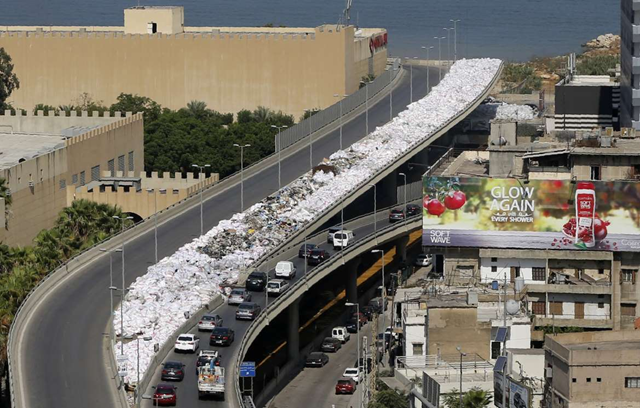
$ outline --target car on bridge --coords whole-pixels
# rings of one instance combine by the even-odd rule
[[[327,243],[333,244],[333,238],[335,233],[342,230],[343,229],[339,226],[329,227],[327,234]]]
[[[196,376],[198,373],[198,368],[202,366],[210,364],[213,359],[215,367],[221,365],[221,356],[217,350],[201,350],[198,357],[196,361]]]
[[[291,279],[295,277],[296,273],[296,268],[292,261],[280,261],[276,264],[275,271],[275,276],[279,278],[282,277],[282,278]]]
[[[231,292],[228,299],[228,305],[238,305],[244,302],[251,301],[252,296],[250,292],[244,288],[234,288]]]
[[[174,350],[176,353],[181,352],[188,352],[195,353],[199,347],[199,338],[193,334],[186,333],[179,335],[174,346]]]
[[[176,389],[178,388],[171,384],[162,383],[155,386],[155,391],[152,398],[154,406],[175,406],[177,403],[177,398]]]
[[[236,314],[236,320],[244,319],[247,320],[253,320],[259,315],[261,311],[261,307],[257,303],[253,302],[242,302],[238,307]]]
[[[353,231],[349,230],[342,230],[335,233],[333,237],[333,247],[335,250],[345,248],[349,246],[349,244],[353,242],[355,235]]]
[[[167,381],[171,380],[174,381],[182,381],[184,378],[184,370],[185,364],[181,362],[172,361],[168,361],[163,364],[163,368],[161,372],[161,381]]]
[[[404,220],[405,216],[405,212],[401,209],[392,209],[389,214],[389,222],[392,223]]]
[[[342,378],[338,380],[338,381],[335,388],[335,394],[353,394],[356,390],[356,384],[354,380],[350,378]]]
[[[331,337],[326,337],[323,341],[322,345],[321,346],[321,350],[324,352],[337,352],[342,346],[342,342],[338,339]]]
[[[289,283],[282,279],[274,279],[269,281],[267,285],[267,296],[279,296],[283,293],[289,288]]]
[[[256,291],[261,292],[265,289],[267,282],[267,275],[265,272],[261,272],[255,271],[250,274],[247,279],[245,285],[246,289],[252,291]]]
[[[301,258],[307,258],[314,249],[318,248],[319,247],[315,244],[309,243],[302,245],[299,250],[298,257]]]
[[[216,327],[212,332],[210,336],[209,344],[212,346],[216,345],[219,346],[229,346],[234,342],[235,332],[231,328],[225,327]]]
[[[200,318],[198,325],[198,331],[210,331],[217,327],[221,327],[223,324],[223,319],[218,315],[209,314],[205,314]]]
[[[419,215],[422,213],[422,209],[419,205],[415,204],[407,204],[406,207],[406,211],[407,217],[411,217]]]
[[[319,248],[311,251],[311,253],[307,260],[308,265],[314,265],[312,266],[318,265],[326,260],[330,258],[329,252],[324,249]]]
[[[329,358],[325,353],[319,352],[311,352],[305,361],[305,367],[322,367],[329,362]]]

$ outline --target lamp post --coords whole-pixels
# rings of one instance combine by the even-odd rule
[[[360,352],[360,322],[359,303],[355,302],[346,302],[344,306],[351,307],[355,306],[356,308],[357,317],[356,318],[357,324],[356,329],[357,327],[356,337],[357,335],[357,359],[358,377],[358,381],[360,378],[360,376],[363,370],[362,366],[366,367],[367,362],[361,357]],[[362,395],[360,395],[360,400],[358,405],[361,406],[362,404]],[[360,364],[361,358],[363,359],[363,365]]]
[[[348,95],[344,95],[334,94],[334,97],[339,98],[339,147],[341,151],[343,148],[343,125],[342,120],[343,122],[343,115],[342,104],[343,98],[347,96]]]
[[[446,28],[446,27],[442,29],[447,31],[447,65],[450,66],[450,36],[450,31],[454,29],[452,28]]]
[[[368,113],[369,109],[368,102],[369,99],[368,86],[371,82],[371,81],[367,79],[366,81],[360,81],[360,83],[365,85],[365,132],[365,136],[369,134],[369,122]]]
[[[382,322],[383,330],[386,330],[385,322],[386,302],[385,278],[384,273],[385,262],[384,257],[384,250],[380,249],[375,249],[370,252],[373,253],[380,253],[382,262],[382,300],[383,298],[382,307]],[[384,334],[383,337],[383,360],[386,353],[386,344]]]
[[[110,310],[111,318],[113,318],[113,291],[115,288],[113,284],[113,275],[112,254],[115,252],[120,252],[123,250],[119,249],[109,250],[102,248],[99,251],[109,253],[109,262],[110,280],[110,284],[109,288],[110,292]],[[113,326],[113,319],[112,320],[112,335],[114,331]],[[113,336],[112,339],[113,341]]]
[[[157,194],[154,188],[146,188],[147,192],[152,193],[154,193],[154,230],[155,260],[156,265],[158,262],[158,238],[157,209]],[[166,189],[159,189],[158,191],[162,193],[166,193]]]
[[[462,20],[457,19],[453,19],[449,21],[453,23],[454,37],[454,62],[457,61],[457,23],[461,21]]]
[[[373,199],[374,207],[373,211],[374,217],[374,232],[375,242],[377,246],[377,188],[376,184],[370,184],[369,186],[373,187],[374,192],[373,195]]]
[[[412,70],[413,64],[411,63],[409,63],[409,61],[411,57],[405,57],[405,64],[409,64],[410,66],[410,103],[414,102],[413,101],[413,72],[412,74],[413,68]]]
[[[466,356],[466,353],[463,353],[460,346],[455,347],[460,354],[460,382],[459,401],[460,407],[463,407],[463,388],[462,390],[463,385],[462,372],[462,367],[463,357]],[[505,391],[502,392],[506,393]]]
[[[395,70],[392,65],[389,69],[389,79],[390,93],[390,97],[389,101],[390,105],[390,122],[393,118],[393,96],[392,98],[393,92],[392,83],[393,75],[393,71],[395,71]]]
[[[407,217],[408,219],[407,210],[407,177],[405,173],[399,173],[399,175],[403,177],[404,181],[404,209],[403,209],[405,229],[407,229]]]
[[[438,40],[438,49],[439,47],[438,55],[439,81],[440,81],[442,77],[441,72],[442,63],[441,50],[441,40],[445,38],[446,37],[434,37],[434,39]]]
[[[276,150],[277,148],[278,154],[278,185],[280,190],[281,188],[281,138],[280,140],[281,129],[287,128],[286,124],[282,126],[271,125],[272,128],[274,128],[278,129],[278,132],[276,136],[276,140],[274,142]]]
[[[125,278],[125,247],[124,232],[126,220],[131,220],[134,218],[130,216],[127,217],[113,216],[111,217],[121,222],[122,230],[122,240],[121,257],[122,269],[122,283],[121,306],[120,304],[121,312],[121,339],[124,340],[124,325],[123,320],[124,298],[126,293]],[[124,341],[121,341],[121,354],[124,355]]]
[[[241,155],[240,156],[241,178],[241,212],[244,211],[244,203],[243,184],[244,180],[243,175],[243,166],[244,148],[251,147],[251,145],[249,144],[241,145],[237,144],[233,144],[234,147],[236,147],[240,148]]]
[[[140,391],[141,393],[140,386],[140,347],[139,339],[140,341],[140,336],[136,335],[135,337],[137,345],[137,381],[135,391],[135,397],[136,407],[140,407]],[[151,336],[144,336],[142,340],[147,341],[153,340]]]
[[[314,110],[312,109],[305,109],[304,111],[309,113],[308,119],[309,123],[309,157],[310,171],[312,171],[313,167],[313,144],[312,133],[311,122],[311,118],[313,115]]]
[[[203,188],[200,188],[200,236],[204,235],[203,218]],[[206,164],[202,166],[196,164],[192,164],[192,167],[200,169],[199,170],[199,180],[201,174],[204,174],[204,169],[210,167],[210,165]]]
[[[429,66],[429,50],[434,48],[434,46],[428,46],[430,47],[424,46],[420,47],[425,50],[426,50],[427,56],[427,92],[428,94],[430,89]]]

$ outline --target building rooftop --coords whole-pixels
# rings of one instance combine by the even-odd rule
[[[640,349],[640,341],[601,341],[597,342],[578,343],[572,344],[565,344],[565,347],[572,351],[581,350],[619,350]]]
[[[53,134],[14,132],[8,133],[0,132],[0,170],[12,167],[21,162],[57,149],[64,147],[67,136]]]
[[[575,75],[568,80],[570,81],[563,80],[557,85],[570,86],[619,86],[618,82],[613,81],[611,77],[607,75]]]

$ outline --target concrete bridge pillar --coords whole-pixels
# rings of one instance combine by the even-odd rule
[[[287,340],[288,356],[289,361],[293,363],[297,364],[299,357],[299,326],[300,328],[299,319],[299,308],[300,298],[297,298],[288,308],[288,336]]]
[[[344,265],[347,271],[347,280],[345,285],[346,291],[346,298],[348,302],[357,303],[358,301],[358,289],[357,284],[358,270],[361,260],[359,257]]]
[[[397,256],[399,256],[402,261],[406,261],[407,259],[407,246],[409,239],[408,235],[407,235],[399,237],[396,241],[396,252]]]

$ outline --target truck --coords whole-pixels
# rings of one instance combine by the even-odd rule
[[[221,397],[224,401],[225,385],[225,368],[215,365],[212,359],[212,363],[199,367],[198,372],[198,393],[199,399],[209,396]]]

